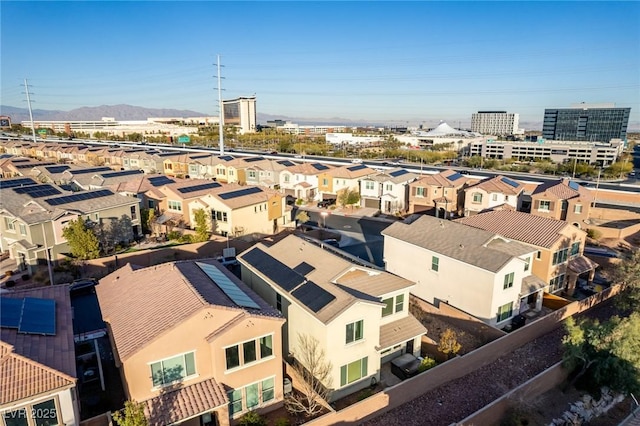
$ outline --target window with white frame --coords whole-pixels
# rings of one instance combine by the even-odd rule
[[[553,265],[557,265],[563,263],[567,260],[568,256],[569,249],[568,248],[564,248],[557,251],[553,254],[553,258],[552,263]]]
[[[581,214],[582,212],[582,205],[578,204],[577,203],[574,207],[574,213],[577,214]]]
[[[439,258],[435,256],[432,256],[432,259],[431,270],[437,272],[439,269]]]
[[[530,267],[531,258],[529,257],[528,256],[525,260],[524,271],[528,271]]]
[[[256,177],[256,171],[250,170],[248,172],[248,177],[252,179],[255,179]]]
[[[382,300],[385,306],[382,309],[382,317],[388,316],[394,313],[402,312],[404,305],[404,294],[401,294],[394,297],[390,297]]]
[[[374,188],[374,182],[372,181],[365,181],[365,189],[368,190],[373,190]]]
[[[499,307],[498,310],[497,321],[500,322],[505,320],[511,317],[512,316],[513,308],[513,302],[510,302],[506,304]]]
[[[25,236],[27,235],[26,226],[25,224],[20,223],[19,226],[19,230],[21,235]]]
[[[50,425],[57,425],[62,424],[60,413],[56,399],[50,399],[39,403],[29,405],[3,413],[2,417],[4,424],[0,420],[0,424],[11,426]]]
[[[482,194],[477,192],[472,194],[473,197],[472,200],[473,203],[481,203],[482,201]]]
[[[494,201],[494,202],[498,200],[498,194],[494,194],[496,193],[492,194],[492,201]]]
[[[182,210],[182,205],[180,201],[168,200],[168,209],[172,211],[177,211],[181,212]]]
[[[269,377],[257,382],[245,386],[241,388],[234,389],[228,392],[229,406],[229,415],[232,417],[239,413],[252,410],[256,408],[264,405],[275,399],[275,377]]]
[[[273,335],[267,335],[259,338],[243,342],[225,348],[226,368],[228,370],[251,364],[258,361],[269,358],[273,356]]]
[[[395,299],[395,312],[397,313],[403,311],[404,305],[404,294],[399,294],[401,295],[397,295]]]
[[[421,197],[425,197],[426,195],[426,188],[422,187],[416,187],[416,196]]]
[[[228,222],[228,219],[227,212],[215,211],[214,209],[212,212],[212,217],[215,221],[222,222]]]
[[[173,357],[161,360],[150,364],[153,386],[156,387],[163,386],[180,381],[196,374],[195,357],[195,352],[190,352]]]
[[[355,322],[347,324],[346,327],[346,343],[348,344],[363,339],[363,319]]]
[[[549,200],[540,200],[538,208],[538,211],[546,211],[546,212],[550,211],[550,207],[551,203]]]
[[[388,191],[392,191],[393,189],[393,185],[391,184],[386,184],[385,186],[385,190]]]
[[[514,283],[514,272],[510,272],[512,273],[505,274],[504,279],[503,289],[505,289],[512,288]]]
[[[357,381],[367,376],[368,370],[368,356],[363,358],[355,361],[345,365],[341,366],[340,373],[340,385],[341,387],[346,385]]]
[[[549,292],[553,293],[554,292],[558,291],[564,288],[565,278],[565,274],[561,274],[551,279],[549,285]]]
[[[10,218],[6,218],[5,216],[5,222],[6,230],[9,231],[15,232],[15,227],[14,220],[13,222]]]
[[[289,183],[290,181],[290,175],[286,174],[283,175],[283,180],[285,183]]]
[[[572,257],[579,255],[580,249],[580,242],[575,242],[573,243],[572,243],[570,255]]]

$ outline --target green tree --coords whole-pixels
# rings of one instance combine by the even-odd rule
[[[63,230],[63,236],[69,245],[72,255],[78,259],[85,260],[98,258],[100,254],[98,239],[91,229],[88,228],[85,221],[80,216],[75,220],[71,220]]]
[[[125,406],[122,410],[116,411],[112,414],[113,419],[118,426],[148,426],[148,421],[144,413],[144,405],[141,403],[137,403],[134,401],[129,400],[125,402]]]
[[[310,220],[310,218],[307,212],[303,210],[300,210],[297,214],[295,218],[295,219],[298,224],[299,227],[300,225],[304,233],[304,227],[302,226]]]
[[[204,209],[197,209],[194,211],[195,229],[196,231],[195,242],[201,242],[208,241],[210,237],[210,227],[208,217]]]
[[[613,283],[623,284],[623,291],[616,299],[620,307],[624,309],[636,309],[640,308],[640,250],[635,250],[630,256],[619,263],[615,269],[613,277]]]
[[[562,340],[564,349],[563,360],[565,366],[574,376],[569,384],[584,383],[594,390],[604,386],[623,393],[636,392],[640,389],[640,314],[634,313],[626,318],[612,317],[608,320],[601,323],[597,320],[588,319],[577,321],[571,317],[566,320],[565,327],[567,333]]]
[[[337,192],[337,201],[340,205],[344,207],[348,206],[352,206],[360,202],[360,195],[358,189],[345,188]]]

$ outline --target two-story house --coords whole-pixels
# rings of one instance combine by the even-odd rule
[[[353,190],[360,191],[360,181],[366,177],[375,175],[377,172],[363,164],[351,164],[322,171],[318,175],[318,193],[317,197],[324,200],[329,199],[336,199],[340,191],[349,190]]]
[[[287,320],[283,334],[283,353],[291,354],[297,361],[303,363],[302,348],[299,344],[301,336],[316,340],[330,366],[330,378],[323,383],[331,392],[330,400],[335,400],[380,381],[380,365],[404,353],[419,355],[421,338],[426,332],[424,326],[409,313],[409,291],[415,283],[386,272],[356,265],[297,236],[291,235],[269,247],[259,244],[238,255],[243,281],[264,299],[283,314]]]
[[[532,273],[548,284],[544,290],[551,293],[563,291],[572,294],[579,276],[585,274],[588,284],[592,283],[598,265],[583,255],[586,238],[586,232],[564,221],[542,217],[522,212],[504,210],[500,211],[492,211],[459,219],[456,222],[502,235],[506,237],[533,246],[537,251],[531,262]],[[530,299],[526,302],[530,307],[534,304],[539,307],[541,300],[534,301]]]
[[[418,297],[435,305],[445,302],[493,326],[502,327],[515,315],[519,313],[521,299],[542,291],[547,284],[532,274],[531,261],[537,252],[535,248],[491,232],[458,223],[425,215],[410,223],[397,222],[382,231],[384,238],[384,258],[386,270],[417,283],[411,292]]]
[[[283,317],[219,263],[209,259],[165,263],[144,268],[128,264],[103,278],[95,289],[109,334],[127,398],[144,404],[150,426],[177,424],[198,426],[229,425],[248,411],[268,412],[281,406],[283,400],[282,335]]]
[[[522,196],[526,186],[521,183],[506,177],[498,175],[493,177],[487,178],[464,189],[465,193],[464,206],[464,216],[468,216],[480,213],[480,212],[493,209],[507,209],[520,210],[522,203]]]
[[[50,286],[35,289],[19,290],[3,293],[0,302],[2,314],[0,325],[0,425],[76,425],[80,423],[79,399],[76,386],[77,376],[72,319],[72,310],[68,286]]]
[[[579,228],[586,226],[586,221],[589,217],[590,213],[591,204],[594,198],[590,191],[580,185],[576,182],[566,178],[559,181],[552,181],[540,184],[533,192],[531,196],[532,201],[531,208],[531,214],[538,216],[561,220],[565,221]]]
[[[465,195],[464,190],[468,185],[477,182],[454,170],[447,170],[431,175],[424,175],[409,185],[409,213],[428,212],[437,217],[448,218],[455,216],[459,216],[463,214],[464,202]]]
[[[280,173],[280,188],[284,191],[286,195],[295,197],[296,199],[311,200],[317,198],[319,182],[318,179],[319,174],[333,168],[333,166],[319,163],[305,163],[307,162],[288,167]]]
[[[409,184],[418,178],[418,175],[401,168],[397,168],[366,177],[360,180],[360,186],[361,204],[365,207],[376,208],[385,214],[391,214],[402,213],[406,211],[408,203]]]

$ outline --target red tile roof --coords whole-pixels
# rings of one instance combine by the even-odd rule
[[[490,193],[501,193],[509,195],[517,195],[524,191],[524,185],[520,182],[509,179],[511,181],[519,185],[516,187],[512,186],[504,181],[505,177],[500,175],[498,175],[493,177],[485,179],[476,184],[469,187],[470,188],[480,188]]]
[[[572,188],[568,185],[572,182],[568,179],[561,179],[563,180],[543,183],[536,188],[532,194],[532,197],[543,193],[545,197],[554,198],[560,200],[566,200],[579,197],[589,201],[593,200],[593,197],[588,189],[578,184],[576,185],[577,189]]]

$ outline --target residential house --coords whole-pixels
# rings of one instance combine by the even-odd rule
[[[221,182],[228,183],[243,182],[245,177],[240,172],[244,163],[242,159],[236,158],[230,155],[223,155],[213,158],[211,166],[214,180]]]
[[[592,282],[598,265],[583,255],[586,238],[586,232],[564,221],[537,216],[522,212],[505,210],[501,211],[492,211],[455,220],[459,223],[499,234],[503,236],[533,246],[537,251],[535,255],[530,262],[532,273],[548,285],[543,289],[550,293],[556,293],[562,291],[573,294],[578,277],[584,274],[588,285]],[[521,300],[521,310],[526,309],[525,303],[530,306],[534,304],[539,308],[542,300]]]
[[[0,326],[0,424],[21,426],[34,425],[76,425],[80,423],[79,399],[77,389],[77,377],[71,307],[68,286],[51,286],[34,289],[13,291],[2,293],[0,304],[2,315]]]
[[[280,189],[280,176],[281,172],[289,167],[294,167],[296,164],[289,160],[271,160],[260,157],[251,157],[243,159],[247,165],[244,171],[246,185],[250,185],[263,186],[274,189]]]
[[[144,268],[128,264],[103,278],[95,288],[127,397],[143,404],[150,426],[175,424],[199,426],[230,425],[248,411],[267,412],[283,405],[283,362],[281,348],[283,317],[224,267],[213,259],[164,263]]]
[[[479,182],[464,189],[465,193],[464,206],[464,216],[474,215],[486,210],[495,209],[505,209],[521,210],[522,198],[525,186],[521,183],[506,177],[499,175],[484,179]]]
[[[280,173],[280,188],[285,191],[285,195],[296,197],[296,199],[311,200],[315,199],[318,195],[319,181],[319,175],[324,172],[334,167],[332,166],[319,163],[305,163],[307,162],[288,167]]]
[[[169,155],[163,158],[163,167],[164,173],[168,176],[183,178],[188,176],[189,168],[190,158],[189,154],[179,153],[173,153],[173,155]]]
[[[67,170],[73,168],[69,165],[63,164],[57,164],[59,165],[37,166],[30,170],[29,176],[32,177],[39,182],[44,183],[64,184],[68,183],[63,178],[62,174]]]
[[[579,228],[585,227],[590,216],[591,203],[593,202],[594,198],[590,191],[576,182],[566,178],[558,181],[552,181],[540,184],[533,192],[531,196],[532,201],[531,208],[531,214],[538,216],[561,220],[565,221]]]
[[[476,317],[490,325],[500,327],[507,325],[511,318],[519,313],[521,298],[540,292],[547,284],[531,273],[531,260],[537,253],[536,248],[485,230],[430,216],[424,215],[411,223],[396,222],[381,232],[384,237],[384,259],[387,271],[403,277],[418,284],[411,293],[434,305],[445,302]],[[542,297],[536,294],[534,298]]]
[[[190,159],[188,171],[188,176],[193,179],[213,179],[215,176],[213,171],[213,167],[215,163],[216,158],[214,155],[206,153],[195,153],[190,155]]]
[[[472,184],[478,182],[454,170],[449,169],[432,175],[424,175],[415,181],[409,184],[409,213],[428,212],[437,217],[446,218],[463,215],[465,203],[465,188]]]
[[[38,264],[46,264],[48,259],[56,260],[65,253],[69,253],[69,247],[63,235],[63,229],[69,221],[79,218],[85,219],[93,226],[101,226],[104,231],[101,236],[106,240],[102,243],[108,245],[131,241],[140,231],[140,220],[139,203],[137,199],[120,195],[106,189],[78,193],[66,191],[54,184],[39,184],[31,178],[15,178],[0,181],[0,198],[2,202],[0,209],[0,251],[9,253],[11,259],[15,259],[17,268],[22,271],[27,270],[30,274],[34,273]]]
[[[303,363],[300,337],[315,339],[331,365],[330,379],[323,383],[331,392],[330,401],[335,400],[380,381],[380,365],[404,353],[420,354],[421,336],[427,332],[424,326],[409,313],[409,291],[415,283],[383,271],[356,265],[298,236],[291,235],[269,247],[259,244],[238,255],[243,281],[271,305],[281,312],[287,320],[283,334],[283,353],[291,354],[296,360]]]
[[[82,190],[87,190],[107,188],[112,188],[117,186],[121,183],[123,183],[133,180],[131,179],[138,180],[145,174],[140,170],[121,170],[119,171],[110,170],[106,171],[99,171],[95,173],[81,173],[73,172],[73,178],[71,183],[74,188],[78,188]]]
[[[350,190],[360,191],[360,181],[377,173],[375,170],[370,168],[363,164],[351,164],[343,166],[337,167],[321,171],[318,175],[318,198],[323,200],[328,199],[336,199],[341,191]]]

